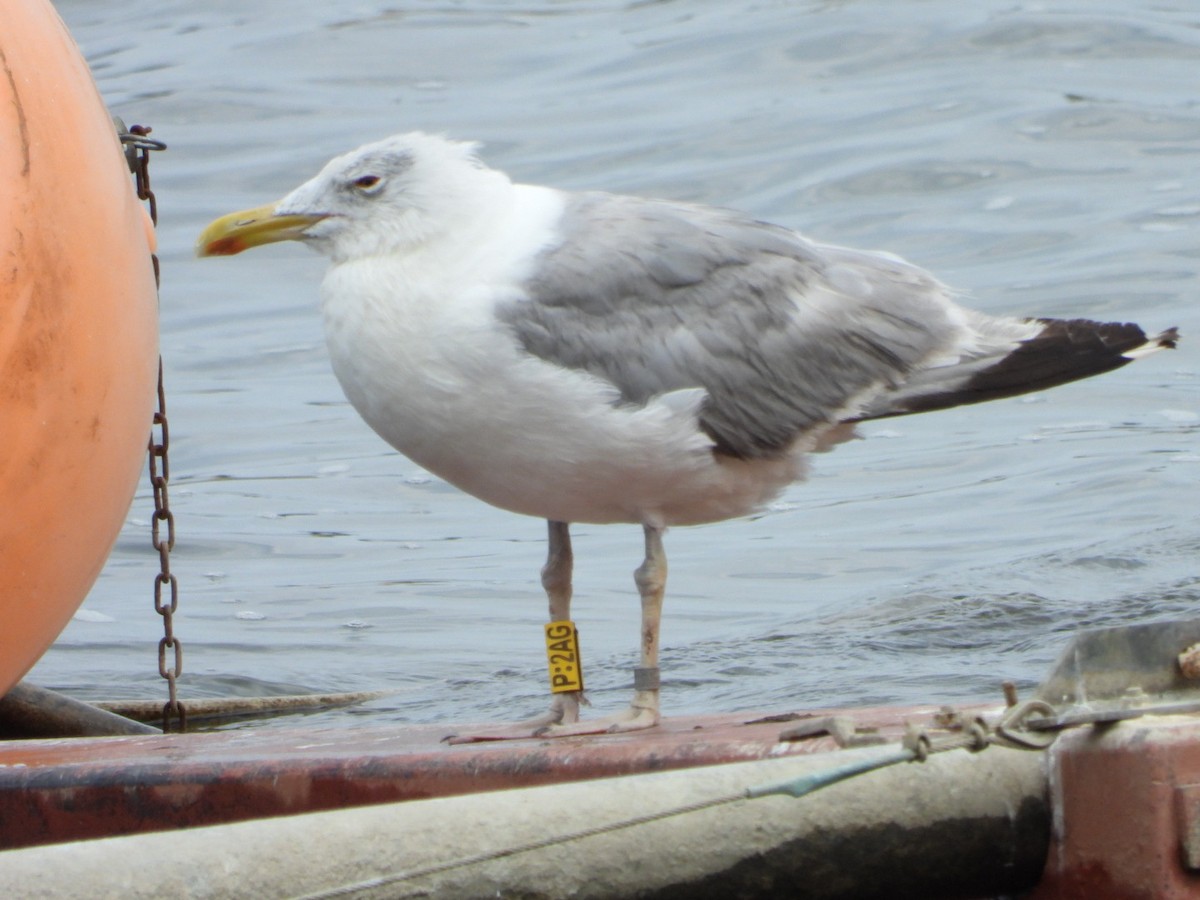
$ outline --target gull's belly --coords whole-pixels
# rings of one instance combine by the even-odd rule
[[[413,461],[461,489],[493,505],[525,514],[566,522],[639,522],[663,526],[720,520],[753,511],[799,475],[799,457],[746,463],[716,456],[696,417],[703,391],[678,391],[639,407],[617,404],[618,391],[597,377],[553,365],[524,353],[490,315],[473,315],[465,304],[452,317],[428,310],[408,316],[374,315],[370,309],[340,310],[326,301],[326,330],[334,370],[350,402],[376,432]]]
[[[639,522],[663,526],[714,521],[748,513],[772,497],[798,474],[794,460],[752,464],[723,460],[712,453],[710,441],[690,422],[654,406],[636,409],[591,405],[548,409],[545,394],[500,396],[492,390],[418,410],[407,404],[390,404],[388,414],[366,418],[373,428],[406,456],[455,486],[495,506],[560,522]]]

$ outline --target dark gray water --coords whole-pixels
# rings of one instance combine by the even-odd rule
[[[58,3],[114,111],[171,144],[151,168],[161,207],[162,337],[169,394],[185,695],[401,688],[395,697],[329,720],[482,720],[535,712],[542,704],[543,523],[485,507],[396,456],[355,417],[329,371],[315,302],[322,261],[295,246],[268,247],[231,260],[193,260],[194,236],[212,216],[279,197],[335,153],[393,132],[418,128],[484,141],[486,159],[523,180],[664,196],[735,206],[826,240],[892,250],[934,270],[987,311],[1138,320],[1152,329],[1178,324],[1189,339],[1179,351],[1042,395],[867,426],[863,439],[815,460],[814,476],[756,518],[672,532],[664,632],[664,709],[675,712],[996,697],[1000,680],[1034,683],[1074,628],[1194,614],[1200,607],[1196,505],[1200,460],[1200,15],[1190,3],[835,0],[828,2],[448,2],[208,2]],[[77,618],[29,677],[80,694],[161,697],[151,585],[158,559],[148,546],[149,491],[142,490],[109,565]],[[629,572],[641,559],[638,527],[576,527],[576,607],[595,704],[604,712],[623,704],[637,645],[637,605]]]

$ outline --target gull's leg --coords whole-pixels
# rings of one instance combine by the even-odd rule
[[[570,619],[572,588],[573,556],[568,523],[548,520],[548,549],[546,562],[541,571],[541,580],[549,601],[550,622]],[[515,739],[532,736],[554,726],[567,726],[577,723],[580,701],[584,700],[582,692],[554,693],[549,710],[543,715],[507,726],[491,727],[469,735],[452,735],[446,738],[450,743],[467,743],[477,741]]]
[[[658,659],[661,617],[668,567],[662,538],[664,529],[645,524],[646,559],[634,573],[641,600],[641,667],[635,671],[635,692],[631,707],[634,727],[649,727],[659,723],[659,676]]]
[[[644,525],[646,557],[634,574],[641,600],[641,665],[635,670],[634,695],[630,708],[624,713],[592,721],[549,726],[540,733],[546,736],[562,736],[633,731],[653,727],[659,723],[659,680],[658,657],[661,615],[667,574],[667,563],[662,537],[664,529]]]
[[[548,521],[548,550],[546,562],[541,572],[541,580],[549,601],[550,622],[569,620],[572,595],[573,556],[568,523]],[[582,691],[554,694],[549,712],[545,717],[528,723],[534,728],[559,724],[571,724],[577,722]]]

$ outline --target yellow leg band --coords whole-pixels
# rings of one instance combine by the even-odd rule
[[[556,693],[578,691],[583,691],[583,674],[577,630],[573,621],[563,620],[549,623],[545,627],[546,646],[551,692]]]

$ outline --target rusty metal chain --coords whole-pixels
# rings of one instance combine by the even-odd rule
[[[175,543],[175,519],[169,503],[169,434],[161,355],[158,363],[157,404],[148,445],[148,471],[153,493],[154,511],[151,523],[151,543],[159,555],[160,571],[154,578],[154,610],[162,617],[164,633],[158,644],[158,669],[168,688],[168,699],[163,708],[162,731],[169,734],[174,720],[176,732],[186,731],[186,710],[177,695],[177,680],[183,670],[183,646],[174,631],[174,613],[178,610],[178,579],[171,570],[170,555]],[[126,130],[119,118],[116,122],[129,167],[134,176],[139,199],[147,202],[152,223],[157,227],[158,215],[156,196],[150,186],[149,165],[150,152],[167,149],[164,143],[149,138],[150,127],[135,125]],[[157,253],[151,255],[157,289],[160,282],[160,267]],[[164,587],[169,589],[169,599],[164,603]],[[172,658],[168,664],[168,651]]]

